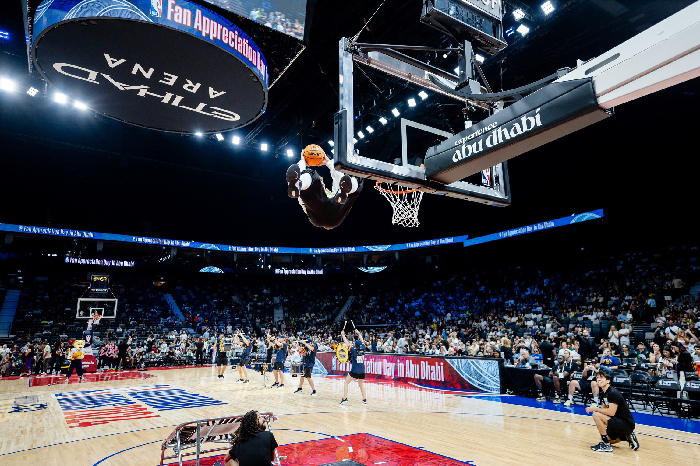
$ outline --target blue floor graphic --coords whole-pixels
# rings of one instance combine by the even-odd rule
[[[551,401],[541,402],[533,398],[529,398],[517,396],[486,396],[482,397],[476,396],[469,396],[470,399],[480,399],[508,404],[538,408],[559,412],[590,416],[585,410],[585,406],[581,404],[566,406],[563,404],[555,404]],[[672,417],[632,412],[636,424],[677,430],[692,433],[700,434],[700,421],[695,420],[681,419]]]

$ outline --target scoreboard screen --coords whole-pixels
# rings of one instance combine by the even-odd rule
[[[421,21],[451,36],[460,41],[466,40],[473,41],[475,46],[487,53],[493,55],[508,46],[503,37],[503,28],[502,24],[503,12],[503,5],[501,0],[423,0],[423,9]]]
[[[91,275],[90,283],[92,283],[90,287],[91,291],[100,292],[104,292],[108,291],[109,285],[109,275],[99,274],[100,275],[95,274],[96,275]]]

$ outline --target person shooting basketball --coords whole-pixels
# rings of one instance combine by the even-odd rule
[[[363,180],[335,171],[332,160],[328,158],[322,148],[317,145],[309,145],[303,151],[299,162],[290,166],[287,171],[286,178],[288,185],[288,194],[290,198],[297,199],[313,225],[321,228],[332,229],[340,225],[344,220],[362,189]],[[314,168],[325,166],[330,170],[333,183],[331,192],[326,188],[322,178]]]
[[[344,385],[344,393],[340,405],[348,404],[348,393],[349,385],[353,379],[357,380],[363,399],[363,404],[367,404],[366,394],[364,384],[365,373],[364,354],[366,350],[366,346],[360,331],[355,329],[357,338],[353,344],[349,342],[345,335],[344,327],[341,334],[344,343],[350,350],[350,361],[352,365],[350,373],[346,377]]]
[[[234,343],[243,347],[243,353],[241,354],[240,361],[237,368],[239,375],[239,379],[236,383],[249,383],[247,371],[247,366],[250,362],[250,355],[252,348],[252,342],[246,338],[243,334],[238,333],[234,335]],[[239,341],[238,336],[240,335],[242,341]]]

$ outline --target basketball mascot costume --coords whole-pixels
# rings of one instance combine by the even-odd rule
[[[287,171],[286,177],[289,197],[297,199],[313,225],[321,228],[330,229],[334,228],[341,224],[349,212],[352,205],[362,189],[363,181],[335,170],[333,165],[333,161],[328,158],[322,148],[317,145],[309,145],[303,151],[299,162],[290,166]],[[332,190],[327,190],[322,178],[315,169],[325,166],[329,169],[333,182]]]
[[[80,381],[83,381],[83,376],[82,361],[85,355],[84,350],[85,340],[71,340],[69,342],[69,346],[73,346],[68,355],[68,359],[70,360],[70,364],[68,372],[66,378],[66,382],[68,381],[72,374],[74,370],[76,371]]]

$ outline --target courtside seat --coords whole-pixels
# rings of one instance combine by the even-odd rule
[[[661,414],[671,415],[674,411],[680,415],[679,406],[679,400],[678,396],[681,389],[680,385],[676,380],[655,376],[650,380],[652,381],[649,399],[652,408],[652,412],[657,411]]]

